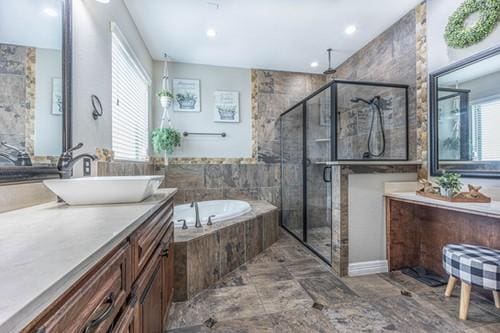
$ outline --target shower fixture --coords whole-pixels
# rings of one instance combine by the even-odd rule
[[[328,48],[330,49],[327,49],[328,55],[328,62],[329,66],[328,69],[323,72],[323,74],[328,75],[332,75],[336,73],[336,70],[332,68],[331,59],[332,61],[332,53],[333,49],[332,48]]]
[[[351,103],[357,103],[361,102],[367,104],[370,108],[372,112],[371,124],[370,127],[367,145],[368,147],[368,151],[363,153],[363,159],[368,159],[372,157],[380,157],[384,155],[386,146],[385,133],[383,124],[382,109],[382,100],[380,96],[374,96],[371,100],[367,100],[362,98],[356,97],[351,99]],[[372,150],[372,144],[373,134],[375,123],[376,116],[378,117],[380,128],[382,142],[382,146],[379,151],[374,153]]]

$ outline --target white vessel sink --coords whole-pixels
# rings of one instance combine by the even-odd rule
[[[118,204],[121,203],[130,203],[139,202],[151,196],[159,187],[163,180],[164,176],[122,176],[118,177],[90,177],[66,179],[56,179],[42,181],[48,188],[63,200],[70,205]]]

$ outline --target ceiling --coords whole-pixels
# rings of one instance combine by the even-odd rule
[[[165,51],[173,61],[235,67],[267,69],[304,72],[323,72],[328,66],[326,49],[330,47],[334,49],[334,67],[340,64],[416,6],[421,0],[278,0],[124,0],[154,59],[161,60]],[[355,25],[358,29],[353,35],[346,35],[345,30],[348,25]],[[208,38],[206,32],[210,28],[217,32],[216,38]],[[320,65],[314,69],[309,65],[316,61]]]

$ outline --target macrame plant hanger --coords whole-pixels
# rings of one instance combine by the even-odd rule
[[[165,120],[167,120],[168,128],[172,128],[172,124],[169,112],[169,108],[171,104],[171,100],[169,103],[161,103],[163,110],[161,121],[161,125],[160,128],[165,128]],[[169,76],[168,67],[167,55],[165,52],[164,57],[165,59],[164,64],[162,80],[162,91],[170,91],[169,88],[169,79],[168,81]]]
[[[165,128],[165,120],[167,123],[168,128],[172,128],[172,123],[169,111],[172,101],[170,97],[166,98],[162,101],[162,99],[160,96],[160,103],[163,109],[160,127],[161,129]],[[169,79],[168,81],[169,76],[168,67],[167,55],[165,52],[164,56],[165,60],[164,59],[164,64],[162,80],[162,91],[169,91]],[[164,151],[164,157],[165,165],[168,165],[168,158],[167,153],[168,152]]]

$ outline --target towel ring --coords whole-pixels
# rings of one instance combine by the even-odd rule
[[[100,99],[95,95],[91,95],[91,101],[93,110],[92,115],[94,120],[96,120],[103,115],[103,108]]]

